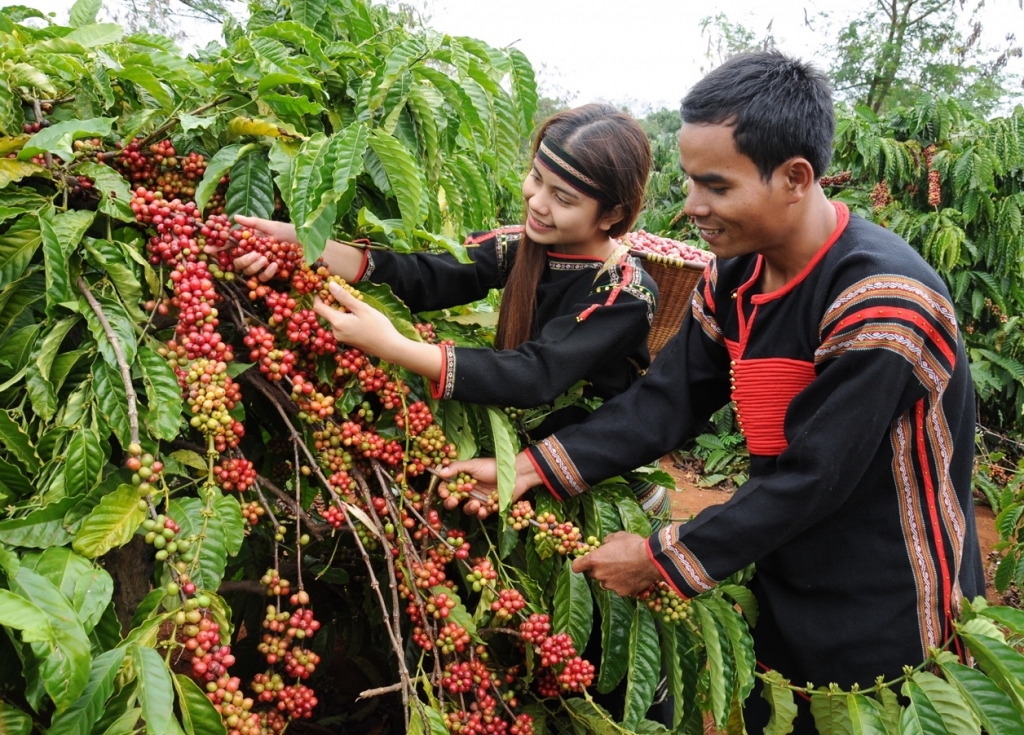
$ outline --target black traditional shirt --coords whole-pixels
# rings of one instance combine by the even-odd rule
[[[529,409],[549,403],[582,379],[590,382],[592,395],[606,400],[624,391],[650,363],[646,341],[656,306],[657,286],[635,258],[623,252],[608,263],[601,259],[557,253],[549,251],[547,268],[539,283],[531,339],[515,349],[497,351],[492,349],[445,346],[441,380],[432,386],[435,397]],[[367,250],[364,265],[357,279],[387,283],[413,312],[439,310],[484,298],[490,289],[504,287],[520,244],[522,227],[512,227],[471,235],[466,243],[471,263],[461,263],[451,254],[424,253],[404,254]],[[560,426],[570,422],[569,416],[561,416]],[[547,433],[557,428],[545,421]]]
[[[751,454],[750,479],[723,505],[706,509],[688,523],[666,527],[647,541],[650,557],[678,593],[692,597],[752,563],[757,567],[752,586],[763,613],[753,632],[759,661],[797,682],[871,685],[878,674],[892,677],[923,660],[929,647],[945,643],[962,598],[983,594],[984,586],[971,494],[975,415],[971,376],[948,291],[933,269],[901,238],[836,206],[839,222],[835,232],[798,277],[777,292],[760,293],[763,258],[753,254],[710,264],[693,296],[691,313],[644,378],[579,424],[559,432],[527,450],[547,486],[558,498],[580,493],[596,482],[661,456],[701,431],[712,413],[732,399]]]

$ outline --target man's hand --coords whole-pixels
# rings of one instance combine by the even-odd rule
[[[469,460],[453,462],[449,466],[438,469],[438,473],[444,480],[455,478],[459,472],[464,472],[477,480],[475,497],[471,496],[464,504],[463,511],[468,515],[475,515],[480,518],[486,518],[489,514],[486,503],[491,494],[497,491],[498,476],[497,461],[492,458],[478,458]],[[528,490],[543,482],[524,451],[516,455],[516,480],[513,492],[513,503],[519,500]],[[458,506],[458,500],[448,498],[444,505],[450,510]]]
[[[574,572],[587,574],[605,589],[612,591],[621,596],[636,595],[663,577],[648,555],[646,541],[642,536],[625,532],[615,532],[605,538],[601,546],[574,561],[572,567]]]

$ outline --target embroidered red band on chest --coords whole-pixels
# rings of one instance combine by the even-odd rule
[[[784,432],[785,414],[794,397],[815,379],[814,363],[785,358],[741,359],[739,344],[730,340],[725,340],[731,357],[730,376],[732,397],[739,426],[746,438],[750,453],[759,456],[776,456],[788,447]]]

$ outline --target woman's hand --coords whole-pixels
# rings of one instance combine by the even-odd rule
[[[493,458],[476,458],[474,459],[454,462],[447,466],[438,469],[437,474],[445,480],[454,478],[462,471],[477,480],[475,491],[462,507],[465,514],[485,518],[490,514],[487,508],[487,501],[493,493],[497,493],[498,477],[497,460]],[[516,457],[515,470],[516,474],[512,502],[517,502],[528,490],[542,482],[540,478],[525,452],[520,452]],[[458,506],[459,501],[453,498],[445,499],[445,507],[450,510]]]
[[[235,215],[235,222],[243,228],[253,230],[282,242],[298,242],[295,227],[292,223],[274,221],[262,218],[239,215]],[[256,275],[260,281],[265,282],[273,278],[277,271],[277,263],[270,263],[267,258],[251,251],[239,257],[234,260],[234,268],[236,273],[252,276]],[[204,248],[205,253],[214,254],[234,245],[230,240],[223,248],[209,245]]]
[[[401,343],[409,341],[398,332],[387,316],[356,298],[336,283],[329,283],[329,289],[331,294],[345,310],[338,309],[325,303],[318,297],[314,298],[314,310],[328,322],[337,341],[352,346],[389,362],[401,364]]]

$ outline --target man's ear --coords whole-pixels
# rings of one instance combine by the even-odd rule
[[[618,204],[599,218],[598,225],[600,230],[607,231],[623,219],[624,215],[622,204]]]
[[[802,199],[809,193],[817,180],[814,173],[813,167],[807,159],[799,156],[790,159],[780,165],[776,172],[776,181],[784,186],[786,191],[796,200]]]

